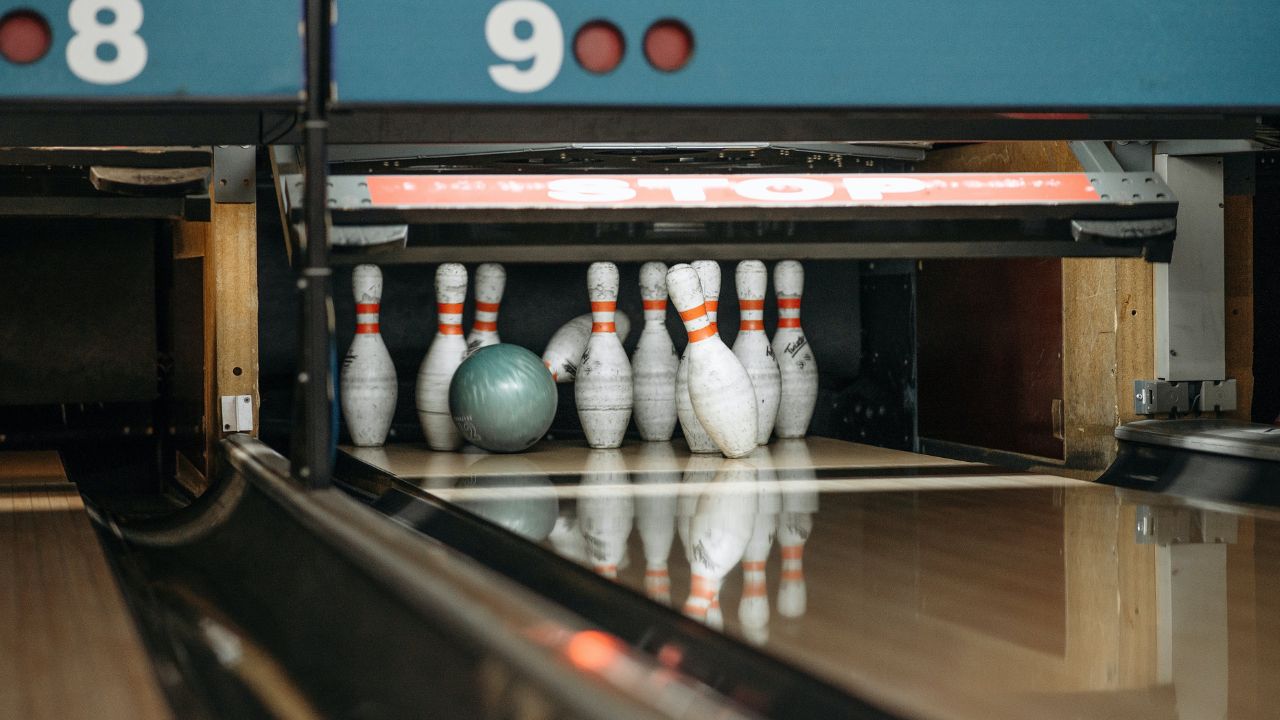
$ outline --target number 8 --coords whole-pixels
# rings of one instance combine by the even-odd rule
[[[148,53],[146,44],[138,34],[143,22],[143,8],[140,0],[72,0],[68,12],[69,24],[76,34],[69,41],[66,51],[67,64],[75,75],[90,83],[108,85],[124,83],[137,77],[146,66]],[[116,49],[115,58],[104,60],[97,55],[101,45],[110,45]],[[102,24],[97,17],[104,10],[113,13],[114,17],[110,23]]]
[[[486,18],[485,37],[494,54],[512,63],[491,65],[488,69],[492,79],[499,87],[512,92],[527,93],[541,90],[553,82],[560,70],[564,54],[563,30],[555,11],[539,0],[504,0],[493,7]],[[522,39],[516,35],[516,26],[525,21],[533,30],[528,39]],[[529,68],[521,70],[515,63],[532,60]]]

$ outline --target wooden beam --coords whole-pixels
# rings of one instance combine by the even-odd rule
[[[255,436],[259,430],[258,302],[257,269],[256,203],[218,203],[214,197],[211,201],[211,222],[206,254],[206,314],[212,309],[215,356],[212,365],[215,391],[212,399],[214,416],[220,418],[219,397],[247,395],[252,399]],[[216,438],[228,428],[220,423],[209,436]]]
[[[1246,421],[1251,419],[1253,387],[1254,306],[1253,295],[1253,255],[1254,233],[1252,196],[1225,196],[1224,201],[1224,236],[1226,363],[1227,377],[1237,380],[1237,410],[1227,416]]]

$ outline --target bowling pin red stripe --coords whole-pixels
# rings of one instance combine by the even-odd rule
[[[778,325],[779,328],[801,328],[800,318],[792,318],[779,318]]]
[[[463,331],[461,325],[455,324],[438,324],[438,333],[446,335],[462,335]]]
[[[599,574],[607,578],[617,578],[617,566],[612,564],[607,564],[605,565],[596,565],[594,569]]]
[[[743,595],[747,597],[759,597],[767,594],[767,590],[766,583],[762,581],[744,582]]]
[[[764,324],[762,320],[757,320],[743,319],[740,323],[740,331],[764,331]]]
[[[376,314],[380,312],[380,304],[376,303],[356,303],[356,314]]]
[[[781,580],[786,581],[803,581],[804,577],[803,572],[800,570],[791,569],[793,570],[784,570],[781,574]]]
[[[594,322],[592,325],[592,333],[612,333],[616,332],[616,324],[613,322]]]
[[[716,313],[718,310],[718,300],[708,299],[705,303],[707,311],[711,313]]]
[[[379,333],[380,329],[379,323],[358,323],[356,326],[356,334],[375,334]]]
[[[716,327],[713,323],[693,331],[689,332],[688,337],[690,343],[698,342],[706,339],[716,334]]]
[[[765,569],[765,562],[761,561],[744,561],[742,565],[744,572],[763,572]]]
[[[661,578],[666,579],[669,575],[668,570],[664,569],[653,569],[651,570],[646,570],[645,576],[651,578]]]
[[[801,298],[778,298],[778,307],[781,309],[799,309],[801,306]]]
[[[437,303],[437,310],[438,314],[461,314],[463,311],[463,303]]]
[[[497,313],[500,308],[500,303],[492,302],[485,302],[477,300],[475,306],[477,312],[490,312]]]
[[[595,313],[598,312],[612,312],[616,311],[616,301],[599,301],[590,303],[591,308],[591,312]]]
[[[781,557],[785,560],[797,560],[802,558],[803,550],[803,546],[783,546],[781,549]]]
[[[707,315],[707,308],[705,303],[689,310],[678,312],[683,321],[687,321],[702,317]]]
[[[764,310],[764,299],[741,299],[739,302],[740,310]]]
[[[665,310],[667,305],[667,300],[643,300],[643,310]]]
[[[473,324],[473,330],[478,331],[497,331],[497,325],[496,321],[475,320]]]

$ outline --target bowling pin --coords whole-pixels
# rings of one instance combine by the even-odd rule
[[[579,418],[590,447],[600,449],[620,447],[631,416],[633,405],[632,369],[621,342],[616,334],[614,319],[619,282],[618,268],[611,262],[598,262],[591,265],[588,271],[588,290],[593,316],[591,334],[578,368],[575,384],[575,400]]]
[[[592,314],[588,313],[574,318],[560,327],[552,336],[542,356],[543,361],[557,383],[567,383],[574,382],[580,361],[585,350],[593,322]],[[615,317],[616,333],[620,341],[625,343],[629,333],[630,325],[629,318],[623,311],[617,311]]]
[[[691,452],[698,453],[717,453],[720,449],[701,425],[693,408],[688,387],[688,358],[689,346],[687,345],[678,365],[676,387],[677,411],[683,435]],[[717,262],[708,260],[699,260],[692,263],[702,287],[708,318],[713,329],[717,318],[718,300],[721,284],[721,271]]]
[[[467,356],[481,347],[498,344],[500,340],[497,325],[497,318],[505,287],[506,277],[505,270],[501,264],[493,263],[485,263],[477,266],[475,280],[475,315],[472,328],[467,338]]]
[[[619,450],[593,450],[588,453],[580,485],[580,494],[577,504],[579,524],[585,543],[587,557],[594,571],[607,578],[616,578],[620,563],[627,551],[627,542],[632,529],[634,513],[634,498],[629,486],[626,466]]]
[[[353,289],[356,305],[356,328],[353,340],[343,360],[340,381],[341,407],[352,442],[358,446],[380,446],[384,444],[394,415],[398,391],[395,367],[380,333],[379,316],[383,283],[381,270],[375,265],[364,264],[356,267],[353,273]]]
[[[772,451],[778,466],[792,469],[780,471],[778,487],[781,495],[781,510],[777,535],[782,561],[777,606],[780,616],[797,619],[805,614],[807,607],[807,585],[804,574],[803,561],[804,547],[812,532],[813,516],[819,509],[819,494],[812,482],[815,476],[807,446],[803,440],[789,439],[776,442]]]
[[[686,351],[688,362],[688,386],[691,402],[698,421],[726,457],[735,458],[744,456],[756,448],[757,404],[749,375],[735,355],[723,342],[709,319],[697,274],[690,265],[680,264],[670,270],[667,277],[670,296],[684,322],[689,341]]]
[[[781,390],[781,379],[779,367],[764,329],[763,312],[767,281],[767,271],[764,263],[757,260],[744,260],[738,264],[735,275],[740,311],[740,327],[732,350],[746,369],[751,379],[757,402],[757,425],[756,442],[760,445],[768,444],[777,417]]]
[[[646,471],[636,475],[634,482],[637,488],[635,503],[635,517],[637,529],[640,535],[646,563],[644,586],[646,595],[652,600],[670,605],[669,556],[675,535],[678,493],[681,476],[678,471],[662,472]],[[660,465],[674,466],[675,453],[669,442],[650,442],[640,447],[639,456],[644,461],[657,460]],[[642,492],[645,485],[652,486],[652,492]]]
[[[667,301],[666,277],[667,266],[660,262],[647,262],[640,268],[640,287],[644,310],[644,327],[631,360],[633,375],[634,413],[635,423],[643,440],[664,442],[671,439],[676,421],[676,376],[679,359],[665,324]]]
[[[463,264],[445,263],[438,267],[435,280],[435,289],[437,301],[438,330],[419,369],[416,388],[416,405],[421,425],[428,444],[434,451],[455,451],[461,444],[461,439],[450,413],[448,402],[449,388],[452,377],[464,358],[467,349],[461,322],[467,284],[467,272]]]
[[[580,528],[576,510],[565,507],[561,507],[556,521],[549,535],[548,539],[557,552],[564,557],[580,564],[589,565],[586,547],[586,540]]]
[[[800,324],[800,307],[804,284],[804,270],[797,260],[780,261],[774,268],[774,283],[779,315],[778,327],[772,342],[773,352],[779,366],[781,379],[781,395],[774,432],[778,438],[801,438],[805,436],[816,404],[818,385],[818,372],[815,359]]]
[[[709,615],[715,603],[715,613],[719,614],[717,599],[722,582],[727,573],[741,561],[752,532],[752,527],[757,510],[758,494],[754,486],[755,470],[751,464],[743,460],[723,460],[711,486],[699,495],[688,529],[689,558],[691,569],[691,591],[683,610],[687,616],[712,624],[720,621]],[[726,483],[733,483],[735,487],[715,487]]]

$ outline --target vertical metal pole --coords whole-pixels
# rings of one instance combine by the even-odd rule
[[[327,204],[327,116],[330,82],[331,0],[307,0],[305,24],[306,94],[304,129],[305,151],[305,251],[298,283],[301,294],[301,312],[298,370],[295,393],[294,430],[291,440],[291,465],[293,477],[302,484],[314,488],[327,487],[331,482],[333,461],[332,444],[334,439],[332,358],[333,322],[329,260],[329,216]]]

